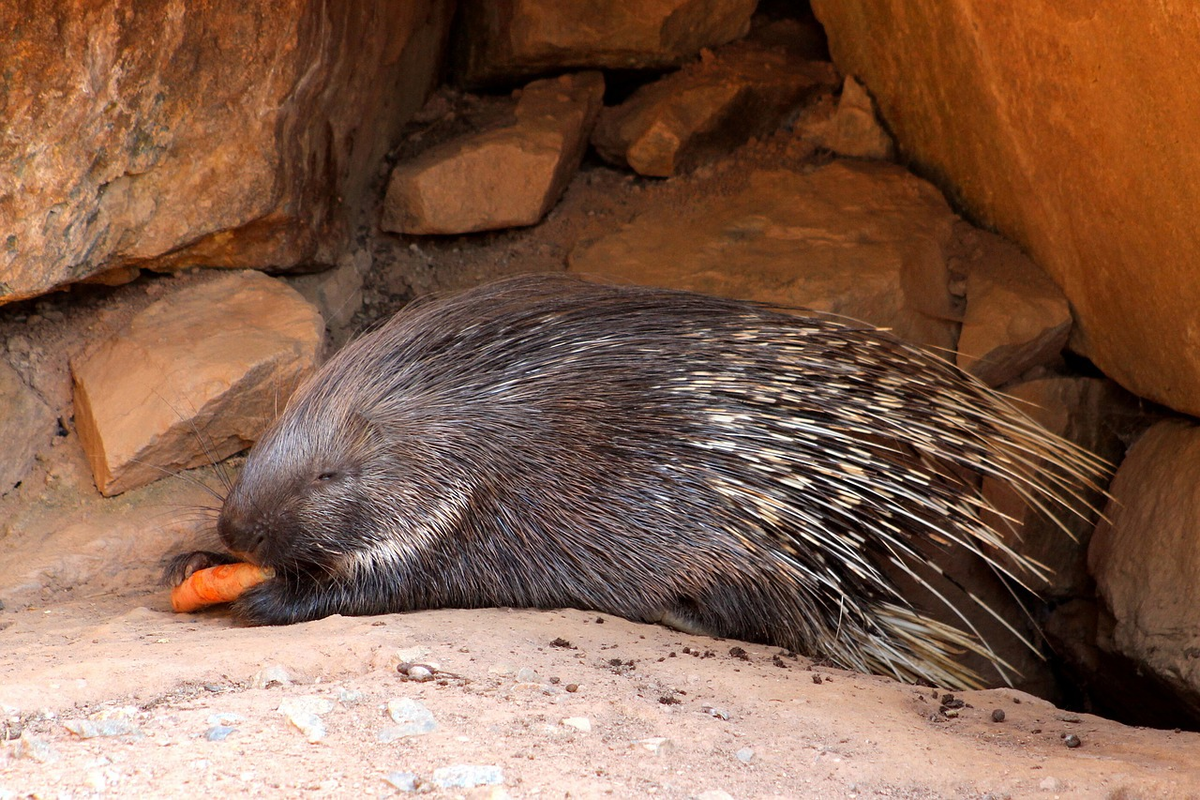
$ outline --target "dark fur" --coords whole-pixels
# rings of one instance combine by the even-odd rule
[[[1094,461],[1046,433],[956,369],[877,330],[770,311],[753,304],[672,291],[598,286],[561,277],[512,279],[406,309],[385,326],[344,348],[297,394],[252,451],[220,514],[219,535],[235,556],[274,568],[277,577],[247,592],[234,606],[238,617],[253,624],[285,624],[337,614],[361,615],[442,607],[576,607],[826,655],[844,666],[953,683],[954,671],[924,669],[943,658],[896,636],[895,614],[910,614],[881,567],[890,560],[923,562],[913,543],[932,537],[990,555],[1004,551],[978,517],[979,493],[949,463],[1010,479],[1037,502],[1074,506],[1072,487],[1100,470]],[[931,645],[948,653],[965,644],[930,622]],[[1065,480],[1040,466],[1039,457],[1059,466]]]

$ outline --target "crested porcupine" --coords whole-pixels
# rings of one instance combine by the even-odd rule
[[[1040,567],[1012,551],[980,515],[988,505],[963,468],[1007,481],[1034,507],[1050,513],[1088,513],[1079,493],[1105,471],[1094,457],[1045,431],[993,392],[946,362],[874,328],[679,291],[597,285],[562,276],[510,279],[404,309],[387,324],[343,348],[297,392],[251,452],[219,515],[218,531],[233,556],[198,554],[217,560],[239,558],[273,568],[276,576],[237,599],[233,612],[251,624],[284,624],[336,614],[359,615],[444,607],[576,607],[713,635],[774,644],[858,670],[955,687],[976,685],[976,675],[955,660],[964,650],[999,659],[973,632],[934,621],[906,602],[886,572],[894,567],[917,580],[923,541],[968,548],[1014,580]]]

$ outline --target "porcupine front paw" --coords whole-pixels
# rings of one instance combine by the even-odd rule
[[[246,625],[286,625],[321,618],[338,612],[318,588],[289,576],[278,575],[248,589],[233,603],[232,610],[234,617]]]
[[[163,571],[163,583],[172,586],[176,586],[186,580],[195,572],[215,566],[237,563],[242,560],[230,554],[211,551],[193,551],[172,557],[165,563]]]

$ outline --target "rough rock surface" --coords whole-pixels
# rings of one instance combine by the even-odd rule
[[[661,69],[676,66],[694,57],[703,48],[727,43],[746,35],[758,0],[647,0],[635,4],[619,0],[600,0],[584,3],[566,3],[555,0],[462,0],[460,14],[462,29],[456,47],[458,66],[457,78],[469,86],[519,81],[537,75],[581,68],[626,69]]]
[[[0,496],[10,490],[25,477],[40,449],[48,444],[53,434],[55,422],[53,413],[37,394],[23,381],[18,373],[4,361],[0,359],[0,442],[3,442],[4,451],[0,461]]]
[[[466,137],[430,149],[412,161],[402,163],[393,170],[383,208],[381,226],[384,230],[408,234],[453,234],[535,224],[554,205],[578,167],[602,102],[605,81],[599,72],[586,72],[533,82],[524,88],[516,105],[516,122],[512,125]]]
[[[904,154],[932,175],[979,219],[1021,245],[1053,278],[1071,302],[1089,356],[1110,376],[1136,393],[1190,414],[1200,414],[1200,350],[1195,315],[1200,297],[1195,265],[1200,262],[1200,221],[1193,210],[1200,204],[1200,148],[1200,114],[1196,114],[1194,65],[1200,39],[1200,18],[1188,0],[1166,0],[1133,14],[1122,4],[991,3],[974,0],[873,0],[861,3],[814,0],[813,9],[826,28],[835,62],[844,73],[857,75],[870,90]]]
[[[834,87],[838,76],[830,63],[805,60],[779,48],[768,48],[748,42],[739,42],[713,52],[704,51],[701,60],[641,88],[622,104],[603,110],[591,141],[599,154],[613,164],[626,165],[642,175],[664,177],[695,166],[708,156],[726,151],[754,136],[774,130],[797,104],[817,89]]]
[[[752,173],[745,188],[728,196],[711,197],[694,208],[658,207],[648,210],[618,232],[576,249],[570,256],[571,271],[619,281],[659,285],[832,312],[894,329],[901,337],[939,349],[953,348],[955,335],[945,254],[956,218],[934,187],[891,164],[836,162],[810,173],[764,170]]]
[[[1058,359],[1069,337],[1072,321],[1069,303],[1056,285],[1012,243],[996,235],[964,226],[960,241],[969,254],[965,264],[967,303],[958,345],[957,365],[993,387],[1004,384],[1036,366],[1050,364]]]
[[[342,248],[350,220],[401,124],[421,105],[438,71],[453,4],[445,0],[360,0],[331,4],[300,0],[277,0],[249,5],[223,0],[194,7],[182,2],[149,3],[51,0],[39,4],[7,3],[0,6],[0,30],[8,32],[0,57],[0,114],[5,122],[0,142],[0,303],[26,298],[98,273],[127,276],[129,267],[172,269],[192,264],[284,268],[312,261],[333,262]]]
[[[237,272],[158,301],[137,315],[126,330],[72,360],[75,395],[75,421],[98,488],[107,497],[150,482],[178,470],[218,461],[251,445],[298,382],[314,369],[325,333],[321,316],[297,292],[276,279],[254,272]]]
[[[846,157],[890,160],[895,156],[893,139],[880,125],[872,99],[863,86],[852,76],[847,76],[843,82],[842,91],[835,108],[830,110],[824,115],[808,115],[797,125],[798,133],[816,146]]]
[[[1156,423],[1132,446],[1117,472],[1110,490],[1113,498],[1093,536],[1088,553],[1088,565],[1113,622],[1111,631],[1101,631],[1100,647],[1124,655],[1157,680],[1173,688],[1195,716],[1200,714],[1200,582],[1200,541],[1196,524],[1200,511],[1200,426],[1179,419]]]

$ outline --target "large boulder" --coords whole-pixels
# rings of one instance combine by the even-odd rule
[[[223,0],[203,4],[50,1],[1,4],[0,93],[0,232],[0,303],[21,299],[103,272],[126,278],[129,266],[171,269],[193,264],[287,268],[313,261],[333,263],[343,246],[353,214],[400,127],[422,104],[438,72],[453,5],[450,0],[353,0],[343,3],[279,0],[249,4]]]
[[[471,86],[517,82],[530,77],[581,68],[630,69],[660,69],[676,66],[694,57],[703,48],[724,44],[746,35],[758,0],[644,0],[634,3],[623,0],[590,0],[584,4],[558,0],[462,0],[460,35],[456,48],[459,80]]]
[[[1080,327],[1075,341],[1106,373],[1136,393],[1192,414],[1200,413],[1200,350],[1194,310],[1200,306],[1200,220],[1194,210],[1200,203],[1200,116],[1197,112],[1195,64],[1200,52],[1200,17],[1186,0],[1133,7],[1117,3],[983,2],[979,0],[878,0],[856,3],[814,0],[813,9],[826,28],[832,55],[842,72],[858,76],[871,92],[902,152],[942,185],[977,218],[1022,246],[1065,292]]]

